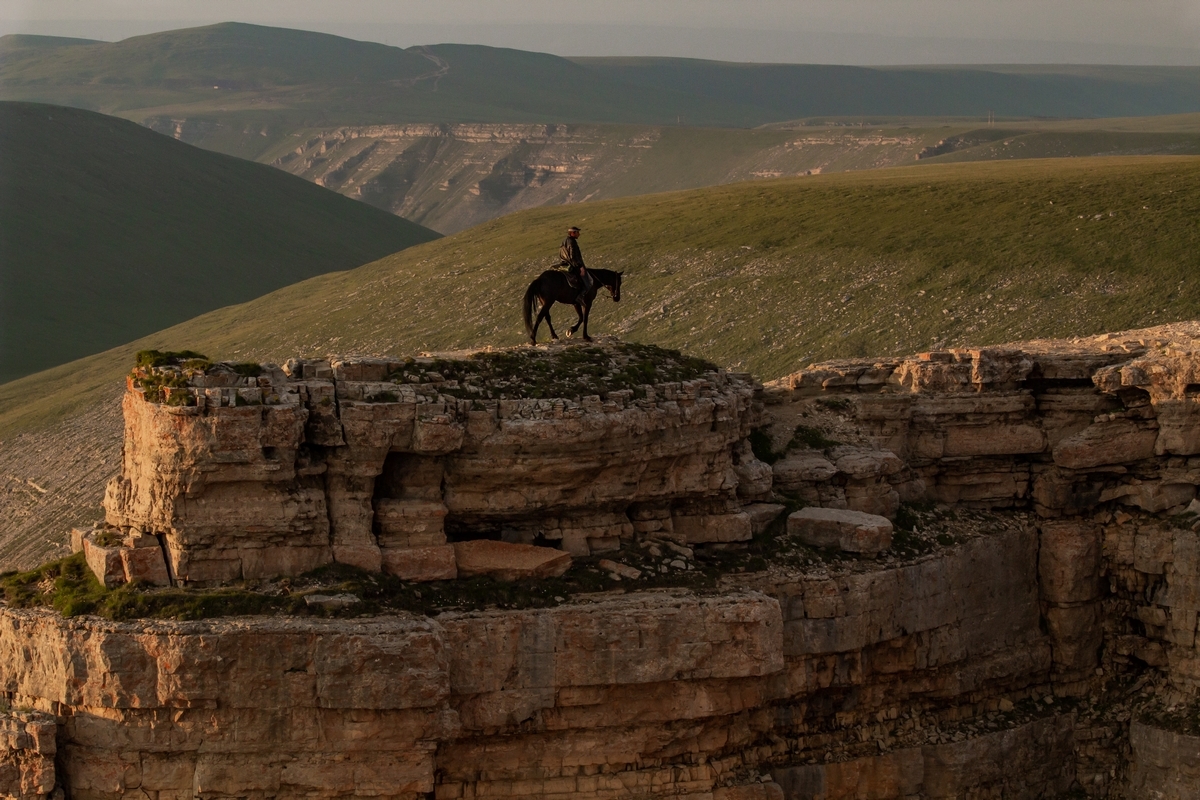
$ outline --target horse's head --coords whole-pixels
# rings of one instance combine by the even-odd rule
[[[614,302],[620,302],[620,291],[623,272],[615,272],[612,284],[607,286]]]

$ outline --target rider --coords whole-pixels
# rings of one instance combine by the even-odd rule
[[[577,240],[580,234],[580,228],[573,226],[567,229],[567,235],[560,247],[560,267],[567,267],[568,283],[576,290],[581,292],[586,289],[587,275],[586,269]]]

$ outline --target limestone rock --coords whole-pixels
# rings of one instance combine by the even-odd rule
[[[724,543],[747,541],[753,537],[751,522],[749,515],[743,512],[731,514],[676,515],[673,519],[673,531],[685,544]]]
[[[560,576],[570,568],[572,561],[571,554],[552,548],[480,539],[453,544],[458,576],[469,577],[484,575],[507,581],[529,578],[543,578]]]
[[[118,546],[105,546],[97,544],[94,537],[88,536],[83,539],[83,550],[86,561],[99,582],[107,588],[112,588],[126,581],[125,565],[122,559],[122,552],[125,548]]]
[[[744,511],[750,519],[752,534],[758,535],[764,532],[782,513],[786,508],[783,504],[771,503],[757,503],[744,507]]]
[[[0,795],[21,800],[42,800],[51,796],[58,782],[55,763],[57,725],[54,717],[43,713],[24,711],[5,711],[0,714]]]
[[[124,547],[120,549],[120,555],[125,581],[130,583],[141,582],[156,586],[169,586],[171,582],[168,573],[163,553],[155,540],[153,545],[146,547]]]
[[[754,458],[746,440],[759,412],[753,401],[756,385],[750,376],[713,371],[690,380],[643,387],[642,397],[627,389],[590,397],[489,399],[479,386],[480,399],[464,399],[450,372],[472,369],[470,355],[456,361],[371,359],[293,360],[288,370],[266,370],[257,378],[242,378],[231,368],[192,377],[188,386],[171,387],[180,406],[156,402],[131,381],[124,400],[125,442],[121,474],[110,483],[105,498],[106,519],[117,529],[138,529],[163,538],[171,575],[185,586],[299,574],[334,561],[373,571],[419,561],[387,552],[443,546],[445,520],[452,520],[460,538],[488,535],[499,526],[523,542],[542,536],[581,556],[616,550],[635,533],[624,509],[639,504],[670,509],[677,503],[716,502],[722,520],[687,522],[699,542],[748,539],[749,523],[737,515],[736,498],[763,499],[770,490],[770,467]],[[603,362],[627,357],[619,343],[596,346]],[[659,535],[676,535],[669,515],[650,524]],[[434,575],[423,568],[413,575]]]
[[[843,551],[872,555],[891,547],[893,524],[884,517],[850,510],[818,508],[809,507],[800,510],[788,516],[788,532],[799,537],[804,543],[818,547],[835,547]]]
[[[812,451],[801,451],[787,456],[773,465],[773,473],[775,485],[785,489],[793,490],[808,482],[822,482],[831,478],[837,473],[837,469],[832,462],[819,453]]]
[[[452,580],[458,577],[455,546],[447,544],[432,546],[382,550],[382,562],[383,570],[404,580],[419,582],[445,580]]]
[[[1094,424],[1082,432],[1060,442],[1054,447],[1053,455],[1055,463],[1059,466],[1071,469],[1085,469],[1105,465],[1126,463],[1153,457],[1157,430],[1124,419]]]
[[[1062,604],[1090,602],[1099,598],[1101,571],[1101,532],[1095,524],[1083,521],[1066,520],[1041,523],[1039,570],[1042,595],[1049,603]]]

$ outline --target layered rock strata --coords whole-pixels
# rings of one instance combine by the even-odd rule
[[[637,530],[653,528],[686,544],[747,540],[753,531],[738,496],[769,490],[769,469],[756,463],[745,440],[758,418],[753,403],[756,385],[748,376],[712,371],[687,380],[645,385],[572,399],[492,398],[444,375],[473,368],[470,356],[459,359],[294,361],[247,378],[230,369],[181,370],[172,366],[132,380],[124,399],[125,439],[121,474],[109,484],[104,503],[109,526],[160,538],[174,581],[187,585],[298,574],[333,561],[423,580],[455,578],[455,558],[446,536],[554,545],[576,556],[616,549]],[[165,374],[177,385],[147,390],[144,384]],[[590,356],[603,365],[622,356],[593,348]],[[569,361],[572,351],[559,349],[559,360]]]
[[[783,766],[791,757],[828,748],[857,753],[861,730],[902,725],[910,719],[893,711],[925,707],[932,714],[958,714],[965,698],[1019,697],[1047,683],[1051,660],[1049,640],[1039,628],[1034,532],[1014,529],[991,532],[949,552],[898,568],[872,567],[839,577],[758,576],[713,597],[658,592],[572,603],[551,610],[451,612],[429,619],[401,615],[360,621],[253,618],[199,622],[113,623],[92,619],[64,620],[49,611],[0,611],[0,673],[7,698],[58,715],[62,782],[74,798],[111,798],[141,791],[150,797],[421,796],[457,797],[524,796],[609,798],[651,796],[776,798],[781,790],[761,780],[774,769],[782,786],[824,779]],[[917,784],[968,788],[991,783],[928,765]],[[1069,747],[1070,725],[1042,722],[1041,741]],[[1053,780],[1070,782],[1069,764]]]
[[[1191,421],[1200,355],[1169,343],[1114,337],[818,365],[766,387],[757,417],[753,385],[733,375],[697,387],[691,428],[680,403],[679,425],[654,446],[607,450],[602,474],[673,475],[645,452],[675,459],[687,481],[610,506],[620,488],[578,500],[576,477],[562,485],[531,479],[545,443],[533,431],[560,431],[555,400],[522,405],[530,417],[507,417],[503,399],[486,418],[439,413],[436,452],[414,452],[416,421],[389,428],[391,398],[354,400],[335,383],[329,405],[292,403],[307,437],[342,430],[343,444],[321,444],[322,480],[349,474],[332,455],[370,427],[381,472],[342,505],[379,515],[380,501],[442,503],[442,532],[492,528],[512,540],[555,541],[604,526],[610,536],[582,536],[620,581],[621,593],[567,598],[553,608],[456,610],[352,620],[249,618],[193,622],[65,620],[47,611],[0,609],[0,688],[11,705],[51,715],[57,728],[58,784],[75,797],[391,797],[716,798],[1189,797],[1200,767],[1189,723],[1200,683],[1200,558],[1193,501],[1200,475]],[[143,504],[136,490],[114,483],[110,521],[172,540],[166,523],[198,519],[239,543],[263,532],[220,528],[221,514],[188,516],[220,481],[266,491],[262,431],[276,404],[255,407],[253,447],[215,449],[198,432],[230,430],[248,406],[217,406],[205,394],[205,407],[170,406],[131,396],[135,437],[183,443],[178,461],[160,458],[167,448],[126,447],[127,481],[157,487]],[[597,538],[682,539],[721,553],[727,531],[743,526],[775,536],[824,536],[803,560],[724,574],[716,590],[637,591],[638,578]],[[491,490],[492,506],[450,499],[478,497],[445,477],[469,463],[488,481],[481,455],[491,441],[504,441],[507,469],[531,483],[531,492]],[[654,395],[563,402],[563,420],[646,413]],[[927,547],[921,528],[934,506],[941,526]],[[735,419],[719,420],[719,399],[740,397]],[[574,428],[602,442],[613,427]],[[545,496],[577,498],[577,504],[530,504]],[[164,492],[192,480],[196,494]],[[405,537],[410,548],[443,546]],[[168,476],[155,485],[151,462]]]

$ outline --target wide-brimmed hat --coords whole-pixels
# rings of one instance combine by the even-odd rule
[[[567,233],[574,232],[579,232],[582,230],[578,227],[576,226],[572,226],[567,229]]]

